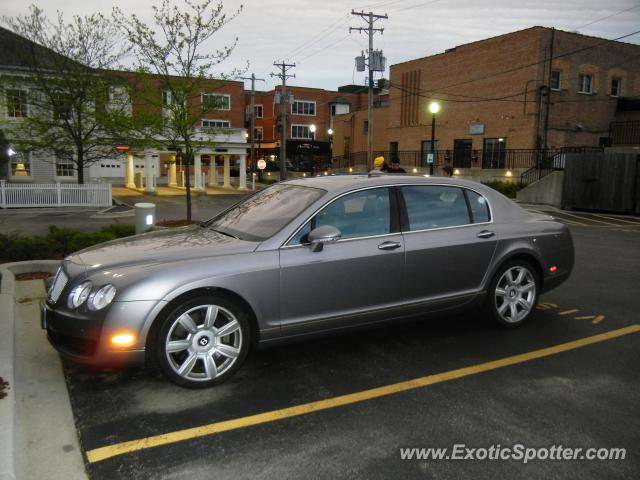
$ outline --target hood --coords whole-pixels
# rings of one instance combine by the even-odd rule
[[[251,252],[257,247],[258,243],[240,240],[214,231],[207,227],[195,226],[166,230],[142,234],[111,241],[88,248],[75,253],[65,259],[65,264],[72,269],[81,269],[85,271],[100,269],[147,264],[166,263],[174,261]]]

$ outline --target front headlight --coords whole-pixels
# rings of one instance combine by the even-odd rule
[[[99,310],[104,308],[112,302],[115,296],[116,292],[116,286],[108,284],[101,287],[90,294],[87,303],[88,308],[94,311]]]
[[[68,297],[68,307],[73,309],[78,307],[84,303],[87,299],[90,293],[92,287],[92,283],[90,281],[86,281],[74,287],[71,291]]]

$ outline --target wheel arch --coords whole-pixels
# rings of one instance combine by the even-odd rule
[[[160,311],[153,320],[146,336],[145,349],[147,362],[152,361],[150,353],[154,351],[153,344],[156,338],[158,329],[160,328],[161,320],[165,316],[180,304],[193,298],[214,294],[221,295],[238,304],[247,314],[249,320],[251,341],[251,346],[255,346],[259,341],[259,331],[257,319],[255,312],[249,303],[243,297],[232,291],[225,288],[215,287],[200,287],[188,291],[181,294],[169,301]]]
[[[540,284],[540,290],[542,291],[544,281],[544,277],[541,259],[532,251],[519,250],[517,251],[511,252],[502,257],[499,262],[497,262],[486,281],[485,288],[487,290],[497,272],[499,272],[505,264],[515,260],[525,260],[534,267]]]

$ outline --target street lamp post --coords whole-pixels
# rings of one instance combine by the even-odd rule
[[[329,160],[332,167],[333,155],[333,131],[330,127],[327,131],[329,138],[330,147],[329,154]]]
[[[315,175],[314,174],[314,156],[315,136],[316,128],[315,124],[313,124],[309,126],[309,130],[311,134],[311,152],[310,156],[311,168],[311,176]]]
[[[430,175],[434,175],[435,151],[435,122],[436,114],[440,111],[440,106],[438,102],[433,101],[429,105],[429,110],[432,114],[431,137],[431,158],[432,162],[430,164]]]

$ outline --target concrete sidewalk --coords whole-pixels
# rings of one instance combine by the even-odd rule
[[[60,358],[48,343],[39,323],[39,302],[46,294],[42,280],[16,282],[14,274],[27,272],[44,271],[54,272],[58,265],[58,261],[34,261],[0,265],[1,284],[0,297],[0,376],[8,385],[6,396],[0,400],[0,480],[43,479],[87,479]]]

